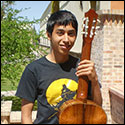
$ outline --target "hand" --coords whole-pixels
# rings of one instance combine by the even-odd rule
[[[91,90],[92,94],[91,97],[94,102],[101,106],[102,104],[102,98],[100,88],[98,81],[98,78],[96,74],[95,67],[93,62],[89,60],[84,60],[80,62],[78,66],[76,74],[78,77],[86,75],[87,77],[88,75],[88,79],[91,80],[92,89]]]
[[[97,80],[97,77],[94,64],[91,60],[85,60],[81,61],[78,65],[78,66],[76,74],[78,77],[85,75],[87,75],[89,80],[94,81],[92,80]]]

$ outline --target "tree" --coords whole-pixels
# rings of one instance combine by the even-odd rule
[[[51,4],[51,13],[53,13],[57,11],[59,11],[59,1],[52,1]]]
[[[22,68],[26,63],[31,61],[35,59],[36,56],[33,54],[33,50],[37,50],[39,45],[38,46],[38,41],[40,34],[37,34],[33,28],[32,27],[33,24],[39,22],[39,20],[36,20],[30,21],[27,19],[23,17],[18,16],[16,15],[22,11],[23,10],[19,10],[15,9],[15,10],[4,3],[4,4],[0,6],[4,7],[1,9],[4,10],[0,13],[3,13],[1,23],[1,82],[5,79],[9,79],[9,80],[12,84],[13,87],[19,80],[23,70]]]
[[[96,10],[98,9],[97,5],[99,1],[90,1],[90,8]],[[80,9],[83,10],[83,3],[82,2],[84,1],[80,1]]]
[[[91,9],[97,10],[96,9],[96,7],[97,1],[90,1]]]
[[[13,4],[14,4],[14,1],[1,1],[1,20],[2,20],[6,13],[6,9]]]

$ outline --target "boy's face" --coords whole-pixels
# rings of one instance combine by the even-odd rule
[[[49,38],[51,42],[52,50],[53,51],[59,54],[67,55],[72,47],[73,47],[74,44],[76,39],[76,33],[75,28],[72,27],[72,24],[70,24],[66,26],[62,25],[57,25],[57,23],[54,27],[52,34],[53,35],[48,35]]]

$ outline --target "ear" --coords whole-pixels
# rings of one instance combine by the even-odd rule
[[[48,40],[51,40],[51,34],[48,32],[46,32],[46,34],[48,38]]]

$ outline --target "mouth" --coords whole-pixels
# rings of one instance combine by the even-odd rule
[[[60,44],[60,46],[62,49],[69,50],[71,47],[71,45],[68,45]]]

